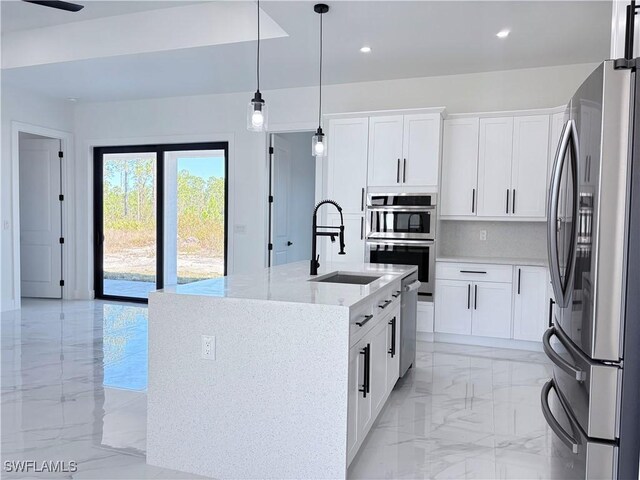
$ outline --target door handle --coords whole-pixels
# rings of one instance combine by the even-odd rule
[[[370,344],[367,344],[360,352],[361,355],[364,355],[364,368],[363,383],[361,387],[359,388],[359,392],[363,393],[363,398],[365,398],[370,391]]]
[[[403,183],[406,183],[406,159],[407,158],[403,159]]]
[[[288,241],[287,244],[287,246],[291,246],[294,244],[290,241]]]
[[[388,351],[388,354],[389,352],[391,358],[394,358],[396,351],[396,317],[394,316],[388,323],[391,327],[391,346]]]
[[[555,301],[551,297],[549,300],[549,328],[552,328],[553,326],[553,306],[555,303]]]
[[[478,290],[477,284],[475,285],[474,286],[474,310],[477,310],[477,306]]]
[[[518,272],[517,290],[517,294],[520,295],[521,289],[521,270],[519,267]]]
[[[551,378],[543,387],[541,393],[541,405],[543,414],[549,426],[563,443],[571,449],[572,453],[577,454],[579,445],[575,439],[570,434],[565,431],[553,415],[548,403],[548,396],[552,388],[555,389],[555,381]],[[561,403],[564,410],[564,406],[561,401]]]
[[[364,238],[364,217],[361,217],[361,240],[365,239]]]
[[[397,161],[397,183],[400,183],[400,158],[398,158]]]
[[[543,349],[551,361],[563,371],[573,377],[579,382],[583,382],[586,378],[586,373],[568,362],[553,349],[550,343],[550,338],[557,335],[555,327],[551,327],[543,334]],[[562,340],[558,337],[563,344]]]
[[[471,288],[471,284],[468,284],[468,290],[467,305],[467,309],[470,309],[470,302]]]
[[[506,214],[509,214],[509,205],[510,191],[508,188],[506,191]]]
[[[365,189],[366,188],[362,187],[361,192],[361,211],[364,211],[364,205]]]
[[[516,191],[517,190],[513,189],[512,194],[512,213],[515,214],[516,195]]]
[[[475,206],[476,188],[472,189],[472,213],[475,213]]]

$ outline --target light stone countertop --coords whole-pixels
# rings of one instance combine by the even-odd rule
[[[511,265],[535,266],[548,267],[548,260],[545,258],[524,258],[502,257],[497,258],[487,257],[460,257],[442,256],[436,259],[437,262],[473,263],[486,264]]]
[[[364,263],[340,263],[322,262],[318,272],[318,277],[336,271],[357,273],[367,275],[382,275],[378,279],[367,285],[355,285],[307,281],[313,277],[309,273],[309,260],[272,267],[245,274],[238,274],[181,285],[166,287],[150,295],[190,295],[210,297],[261,300],[352,307],[391,283],[417,271],[417,266],[407,265],[376,264]]]

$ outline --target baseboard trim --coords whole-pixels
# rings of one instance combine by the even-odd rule
[[[433,333],[433,341],[438,342],[482,346],[500,348],[523,350],[543,352],[542,342],[537,342],[509,339],[473,336],[438,333]],[[419,332],[418,339],[420,339],[420,334]]]

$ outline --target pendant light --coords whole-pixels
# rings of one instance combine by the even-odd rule
[[[247,127],[249,131],[261,132],[267,130],[267,107],[259,89],[260,85],[260,4],[259,0],[257,0],[257,55],[256,66],[257,90],[248,105],[247,118]]]
[[[318,128],[312,140],[312,154],[316,157],[322,157],[326,155],[326,137],[322,130],[322,76],[323,44],[323,15],[329,11],[329,6],[325,4],[316,4],[314,7],[314,11],[320,15],[320,26],[319,71],[319,101],[318,124]]]

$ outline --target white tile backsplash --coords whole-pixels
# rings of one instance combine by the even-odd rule
[[[439,229],[437,233],[438,256],[467,257],[480,257],[497,258],[502,257],[525,258],[547,258],[547,248],[546,222],[528,222],[462,221],[442,220],[439,224]],[[486,231],[486,240],[480,240],[482,231]]]

